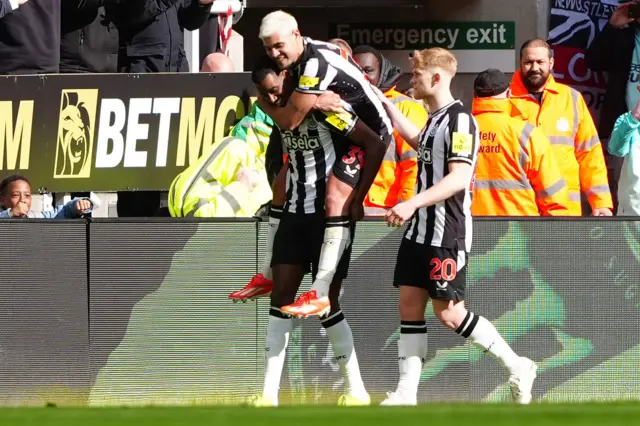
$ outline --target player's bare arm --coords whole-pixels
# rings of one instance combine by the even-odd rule
[[[273,105],[261,98],[257,98],[258,106],[269,115],[280,129],[291,131],[296,129],[304,120],[307,115],[315,105],[318,95],[316,94],[302,93],[298,91],[293,91],[285,106],[279,107]]]
[[[472,165],[467,162],[461,161],[450,161],[448,164],[449,173],[428,189],[416,195],[410,199],[397,205],[389,211],[386,216],[386,220],[390,226],[401,226],[412,217],[416,210],[433,205],[447,199],[464,190],[470,180],[473,170]]]

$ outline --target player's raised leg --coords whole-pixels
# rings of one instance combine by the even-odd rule
[[[329,291],[337,269],[343,255],[350,245],[352,237],[351,232],[352,222],[349,215],[349,205],[353,191],[353,187],[339,179],[333,173],[329,176],[327,184],[326,211],[324,237],[320,254],[318,273],[309,292],[302,294],[293,305],[282,307],[283,311],[295,316],[305,316],[314,315],[323,316],[330,312],[331,308],[330,304]]]
[[[286,198],[285,190],[286,186],[286,163],[276,177],[272,186],[273,198],[270,209],[269,222],[269,226],[267,230],[267,239],[265,247],[265,255],[261,272],[253,276],[249,283],[243,289],[232,292],[229,296],[234,302],[241,301],[253,300],[258,298],[270,296],[274,284],[271,264],[273,252],[273,245],[283,212],[283,208]]]
[[[509,374],[509,382],[515,403],[528,404],[532,399],[532,389],[538,366],[528,358],[518,356],[502,337],[492,323],[483,317],[467,310],[463,301],[465,287],[466,265],[466,253],[460,251],[456,254],[447,249],[439,248],[434,254],[432,264],[442,265],[440,269],[435,269],[435,278],[429,288],[429,292],[433,299],[434,313],[441,323],[494,357],[500,361]]]

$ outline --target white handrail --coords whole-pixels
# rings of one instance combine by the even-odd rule
[[[233,13],[237,13],[243,10],[245,6],[245,2],[238,0],[215,0],[212,5],[210,14],[223,14],[227,13],[229,5],[231,5],[232,11]]]

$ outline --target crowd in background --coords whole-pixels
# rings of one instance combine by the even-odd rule
[[[473,112],[479,124],[481,145],[474,183],[473,214],[483,216],[581,216],[640,215],[640,87],[638,83],[640,64],[640,20],[629,17],[630,2],[619,6],[587,52],[586,61],[591,70],[608,72],[607,91],[600,123],[596,126],[580,93],[554,80],[552,75],[553,51],[542,39],[525,43],[520,51],[520,67],[511,80],[496,70],[480,75],[495,86],[491,93],[474,93]],[[216,51],[217,19],[210,12],[213,0],[124,1],[118,0],[0,0],[0,74],[119,73],[186,72],[189,66],[183,43],[185,30],[201,29],[212,42],[201,56],[201,72],[234,72],[234,65],[228,57]],[[175,216],[251,216],[256,214],[254,206],[245,204],[257,187],[266,195],[270,190],[241,163],[250,157],[263,163],[273,124],[269,117],[254,104],[250,113],[231,130],[230,136],[248,144],[246,154],[229,158],[229,142],[215,141],[201,159],[213,173],[220,175],[222,168],[233,169],[216,179],[226,183],[213,190],[210,181],[202,180],[212,193],[180,194],[179,200],[169,198],[169,213]],[[365,202],[367,215],[380,215],[397,203],[411,197],[414,191],[417,155],[397,133]],[[370,46],[350,46],[343,40],[336,39],[331,41],[353,56],[369,79],[419,127],[423,127],[428,117],[424,104],[412,98],[410,87],[399,87],[403,71]],[[118,192],[118,216],[158,216],[160,192]],[[28,178],[14,179],[2,186],[3,209],[14,211],[9,190]],[[245,199],[231,202],[224,188],[233,183],[240,183]],[[624,157],[621,169],[607,163],[612,156]],[[188,169],[172,183],[172,188],[181,189],[180,180],[190,173]],[[88,193],[73,194],[75,203],[87,199]],[[92,207],[81,204],[79,212],[89,213]]]

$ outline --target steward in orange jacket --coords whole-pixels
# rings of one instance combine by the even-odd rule
[[[551,145],[543,132],[525,121],[511,117],[511,104],[507,96],[509,80],[505,74],[498,70],[490,69],[479,74],[474,83],[475,98],[473,102],[473,114],[478,124],[480,145],[474,180],[471,210],[474,216],[569,216],[568,188],[551,151]]]
[[[607,171],[602,148],[595,125],[587,106],[581,94],[573,88],[557,82],[549,72],[554,63],[548,45],[540,39],[525,43],[521,52],[521,70],[513,75],[510,98],[513,104],[512,115],[517,116],[540,128],[551,142],[553,152],[569,188],[570,216],[582,216],[580,191],[584,191],[593,211],[612,210],[613,204],[608,182]],[[530,86],[535,83],[541,86],[539,90],[530,92],[523,80],[524,74]]]
[[[370,189],[364,203],[366,216],[383,215],[387,209],[393,207],[400,202],[407,200],[414,195],[417,171],[417,152],[394,130],[394,137],[389,146],[377,176]],[[425,125],[428,117],[426,110],[421,102],[404,95],[395,89],[395,85],[402,74],[402,70],[392,64],[378,51],[372,47],[363,45],[353,49],[353,58],[360,65],[370,82],[381,90],[408,119],[421,130]]]

